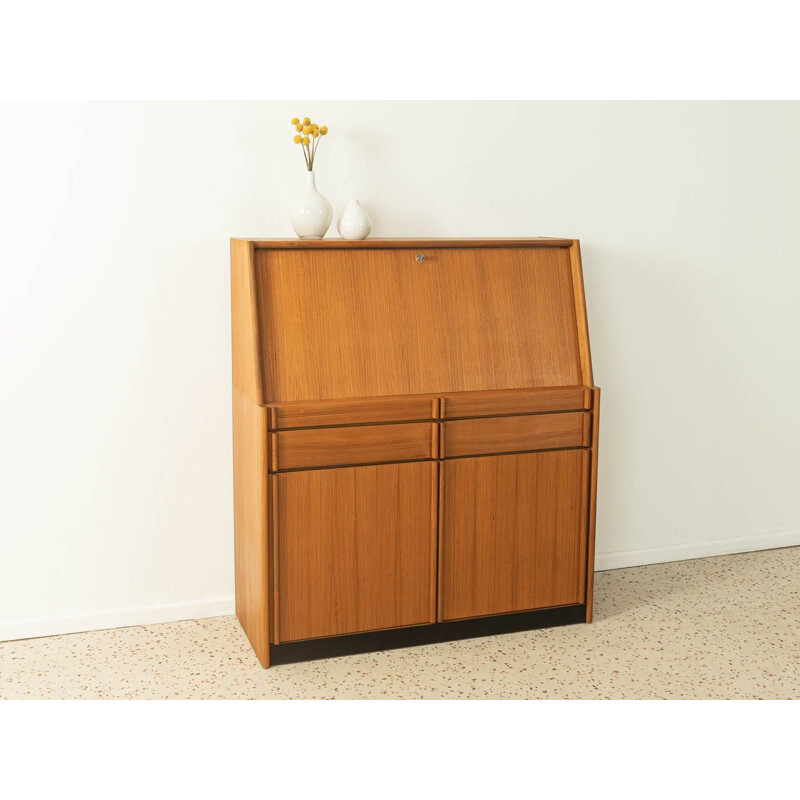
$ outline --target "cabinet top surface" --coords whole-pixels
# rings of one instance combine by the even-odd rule
[[[271,239],[235,237],[231,241],[252,242],[255,249],[273,249],[277,250],[296,249],[362,249],[407,248],[421,247],[428,248],[444,247],[455,248],[503,248],[518,247],[567,248],[573,245],[575,240],[571,239],[541,237],[529,238],[378,238],[361,240],[327,239],[311,240],[289,239]]]

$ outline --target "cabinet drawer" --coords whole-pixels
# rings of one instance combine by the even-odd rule
[[[306,468],[432,459],[436,457],[438,432],[436,423],[409,423],[284,431],[271,434],[271,449],[270,466],[272,471]]]
[[[591,409],[590,393],[587,387],[576,386],[539,389],[501,390],[454,393],[443,395],[441,402],[441,418],[446,419],[515,415],[559,411],[579,411]]]
[[[583,412],[546,414],[449,421],[443,424],[441,454],[443,458],[499,453],[508,453],[537,450],[588,446],[590,434],[590,414]]]
[[[278,430],[296,428],[382,423],[392,423],[434,420],[438,418],[438,398],[427,396],[409,396],[396,398],[369,398],[339,401],[312,401],[277,404],[269,409],[270,430]]]

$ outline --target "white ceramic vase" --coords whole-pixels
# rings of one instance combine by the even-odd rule
[[[332,219],[332,205],[317,190],[315,182],[315,174],[313,170],[306,173],[307,184],[305,190],[295,202],[292,207],[291,214],[291,223],[299,239],[322,239],[330,226]]]
[[[339,221],[338,227],[340,235],[345,239],[354,240],[358,240],[365,239],[369,234],[371,230],[371,221],[369,216],[356,200],[351,200],[346,207]]]

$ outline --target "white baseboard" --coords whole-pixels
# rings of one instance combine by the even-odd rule
[[[14,621],[0,622],[0,641],[5,641],[106,629],[203,618],[231,614],[235,612],[235,597],[227,596],[194,601],[115,609],[81,614],[33,618]]]
[[[235,602],[232,596],[194,601],[117,609],[73,615],[55,616],[0,622],[0,641],[31,638],[106,629],[203,618],[235,613]],[[643,565],[800,545],[800,531],[793,531],[641,549],[601,553],[596,553],[595,571],[601,571]]]
[[[724,539],[640,549],[600,553],[596,553],[595,562],[595,571],[601,571],[651,564],[694,559],[699,558],[796,546],[800,545],[800,531],[790,531]]]

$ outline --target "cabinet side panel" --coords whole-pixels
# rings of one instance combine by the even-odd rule
[[[267,538],[268,503],[267,484],[267,411],[234,387],[233,395],[234,530],[235,548],[236,613],[262,665],[269,666],[269,621]]]
[[[592,368],[583,276],[579,241],[575,240],[569,251],[577,329],[577,340],[583,385],[591,386],[593,382]]]
[[[592,391],[593,398],[592,423],[592,439],[590,465],[588,511],[587,554],[586,619],[587,623],[592,622],[593,610],[593,592],[594,572],[597,487],[600,396],[600,389],[595,387]]]
[[[231,239],[231,319],[232,341],[232,367],[233,385],[251,399],[260,404],[265,403],[262,381],[263,368],[260,354],[261,340],[258,334],[258,322],[257,318],[253,243],[244,241]]]

